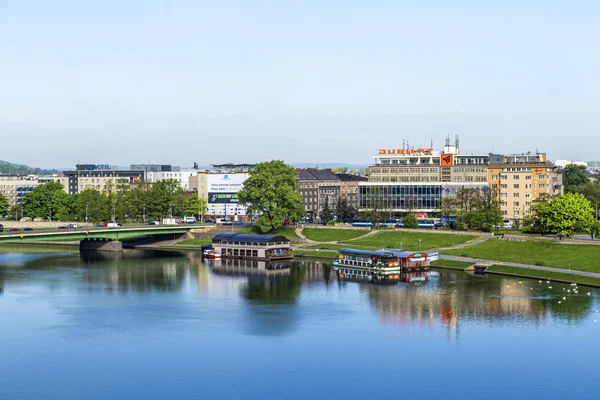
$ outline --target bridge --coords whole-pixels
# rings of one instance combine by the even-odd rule
[[[110,228],[100,227],[85,227],[74,229],[63,230],[53,229],[44,229],[20,232],[6,232],[0,233],[0,243],[12,243],[25,241],[74,241],[79,240],[118,241],[131,238],[150,235],[178,235],[185,234],[191,230],[196,229],[202,229],[211,225],[205,224],[188,224],[184,225],[128,225],[121,227]]]

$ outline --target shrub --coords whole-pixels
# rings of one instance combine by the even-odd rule
[[[410,228],[414,229],[418,228],[418,223],[417,219],[414,215],[410,214],[407,216],[406,216],[403,222],[405,228]]]
[[[539,262],[535,262],[535,265],[539,266],[543,266],[544,264],[545,263],[541,262],[537,261]]]

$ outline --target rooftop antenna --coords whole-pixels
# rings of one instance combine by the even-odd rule
[[[406,141],[407,140],[403,139],[402,149],[405,150],[406,150]]]
[[[431,136],[430,141],[430,148],[433,149],[433,139]]]
[[[447,134],[446,139],[446,146],[450,146],[450,136],[451,135]]]
[[[458,151],[459,149],[459,136],[457,133],[455,136],[455,146]]]

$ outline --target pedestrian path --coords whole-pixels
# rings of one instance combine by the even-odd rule
[[[600,273],[589,272],[585,271],[565,269],[561,268],[549,267],[534,265],[500,261],[467,257],[456,256],[440,254],[440,259],[445,260],[454,261],[469,262],[474,264],[477,263],[481,263],[524,268],[537,270],[551,272],[563,273],[581,276],[596,278],[600,279]]]

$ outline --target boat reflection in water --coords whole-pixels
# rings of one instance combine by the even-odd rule
[[[387,272],[366,270],[362,268],[342,267],[334,265],[334,271],[335,269],[339,281],[361,282],[379,284],[395,284],[400,282],[408,284],[412,286],[422,286],[428,283],[430,279],[436,279],[439,277],[439,273],[435,271],[403,271]]]
[[[225,259],[207,260],[212,268],[212,272],[219,275],[250,276],[262,275],[267,276],[275,276],[290,275],[290,262],[286,261],[272,262],[256,260],[236,259]]]

